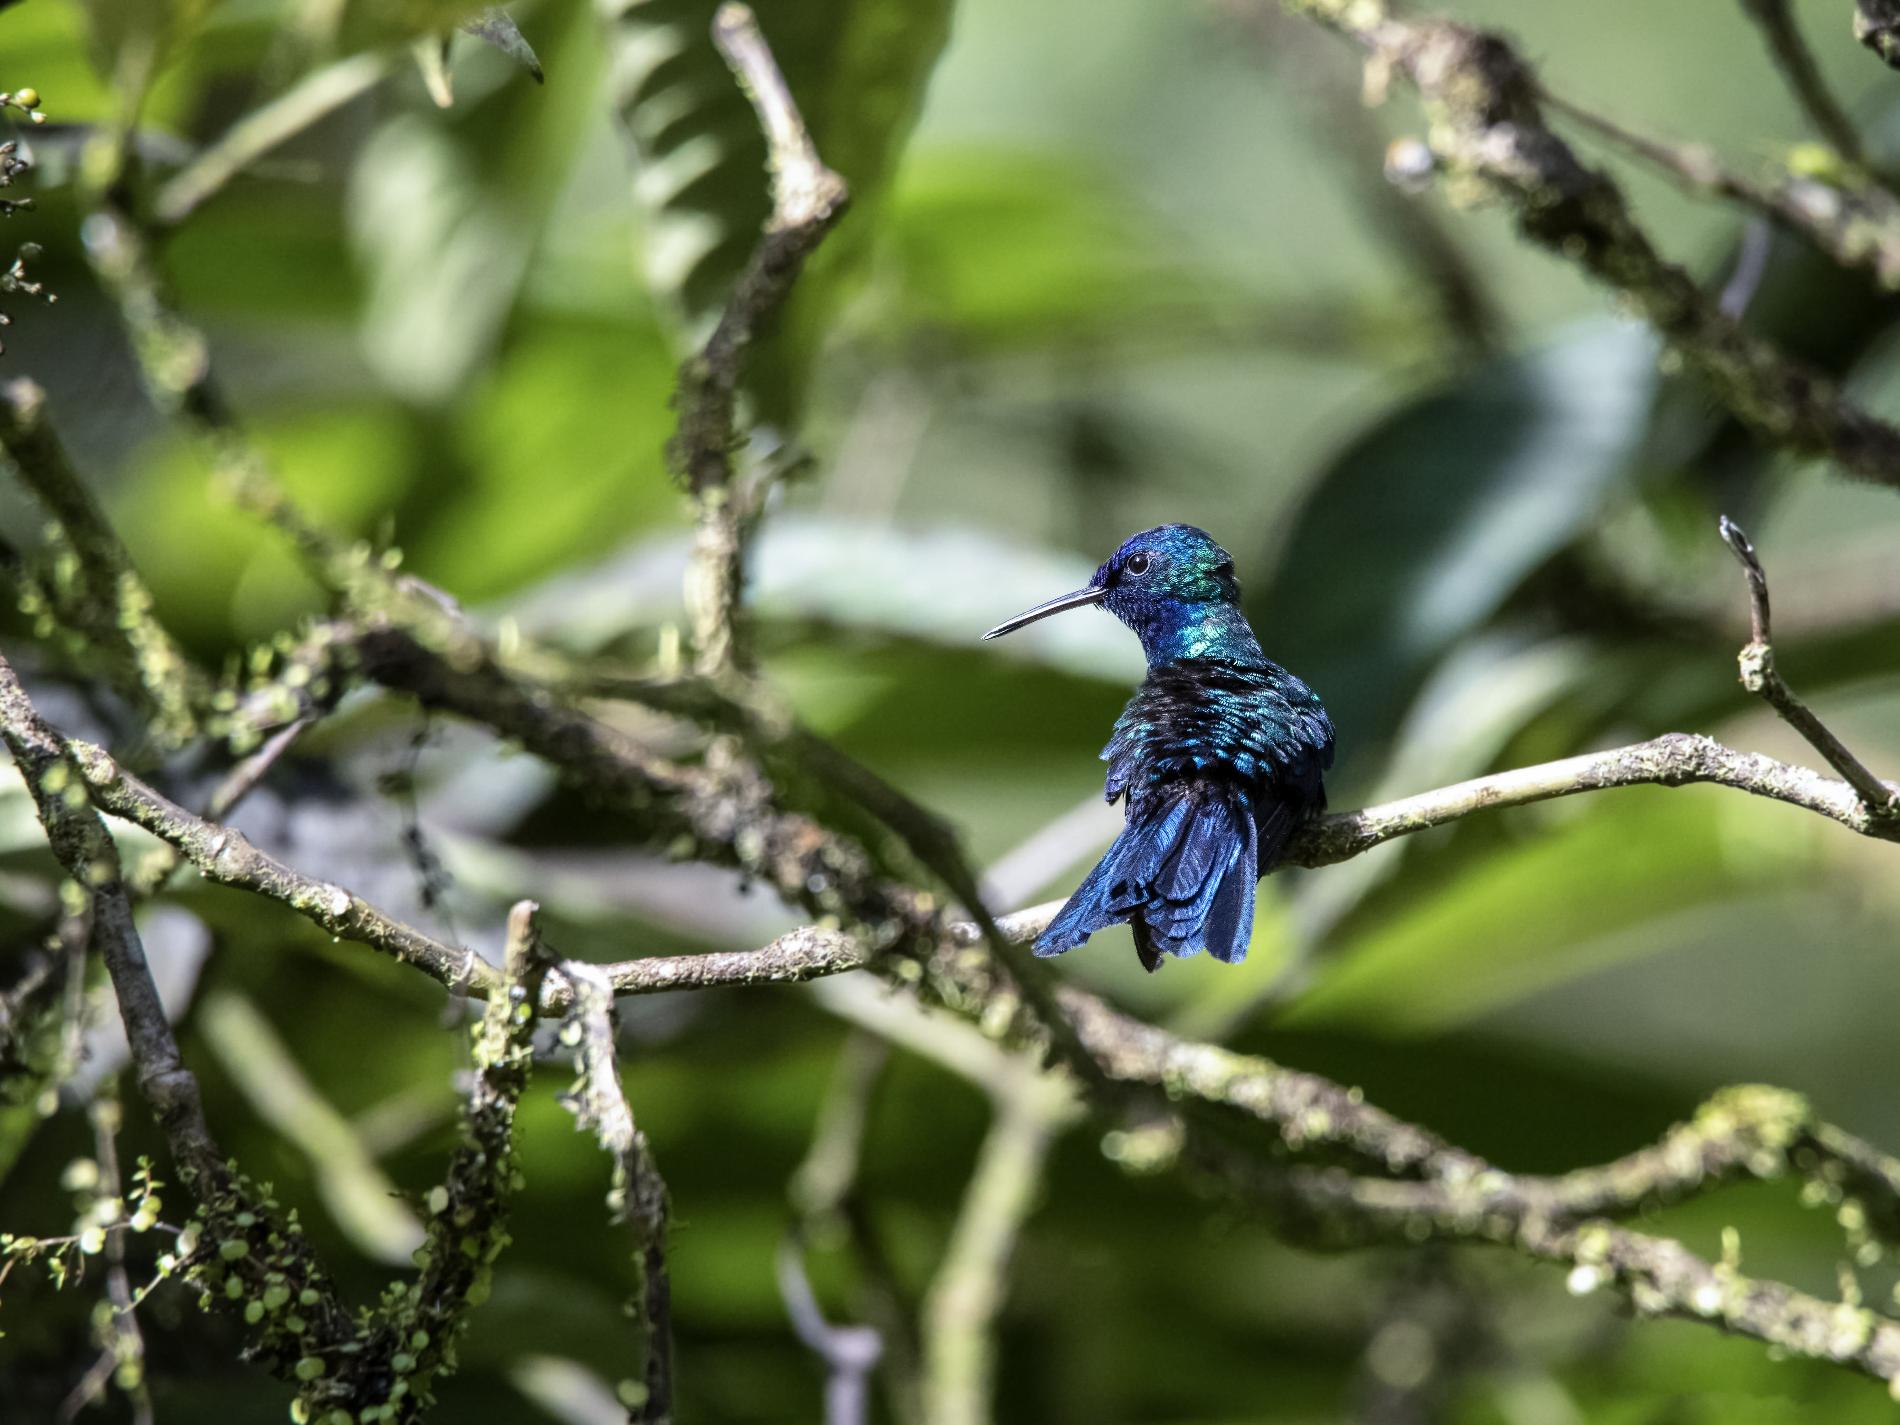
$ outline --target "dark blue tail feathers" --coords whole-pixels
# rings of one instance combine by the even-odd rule
[[[1131,922],[1141,963],[1153,971],[1164,955],[1189,956],[1204,949],[1223,962],[1236,963],[1244,959],[1253,926],[1256,882],[1263,869],[1259,831],[1250,794],[1238,789],[1190,784],[1141,808],[1035,944],[1037,955],[1056,955],[1083,943],[1095,931],[1116,923]],[[1275,807],[1266,819],[1276,855],[1293,820],[1290,808]]]

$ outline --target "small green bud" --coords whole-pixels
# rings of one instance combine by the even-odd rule
[[[309,1382],[319,1378],[325,1374],[325,1364],[320,1358],[313,1356],[304,1356],[297,1361],[294,1367],[294,1375],[300,1381]]]

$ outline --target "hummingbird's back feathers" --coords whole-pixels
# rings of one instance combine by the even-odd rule
[[[1318,806],[1323,805],[1322,775],[1333,760],[1333,726],[1317,696],[1298,678],[1263,657],[1249,666],[1215,658],[1173,662],[1152,667],[1119,718],[1102,758],[1110,764],[1104,795],[1111,803],[1126,793],[1133,804],[1145,788],[1202,773],[1247,784],[1276,780]]]
[[[1119,718],[1102,756],[1109,764],[1104,793],[1110,802],[1125,798],[1125,829],[1034,945],[1037,955],[1061,954],[1110,924],[1129,922],[1143,966],[1155,970],[1163,957],[1209,952],[1229,964],[1243,959],[1251,936],[1257,879],[1275,867],[1301,823],[1324,806],[1323,774],[1332,764],[1334,733],[1320,700],[1304,682],[1266,658],[1239,604],[1232,560],[1203,530],[1174,524],[1134,535],[1101,566],[1089,586],[1036,607],[985,634],[993,638],[1057,612],[1092,604],[1104,607],[1138,634],[1148,659],[1148,674]]]

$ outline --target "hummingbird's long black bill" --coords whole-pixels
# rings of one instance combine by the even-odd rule
[[[982,640],[990,640],[1007,634],[1039,620],[1070,609],[1101,603],[1107,597],[1108,589],[1097,586],[1091,586],[1044,602],[998,625],[982,635]]]

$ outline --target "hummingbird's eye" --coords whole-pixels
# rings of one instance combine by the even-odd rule
[[[1131,577],[1140,577],[1148,571],[1150,564],[1150,559],[1148,554],[1144,552],[1136,552],[1128,557],[1123,566],[1124,572]]]

